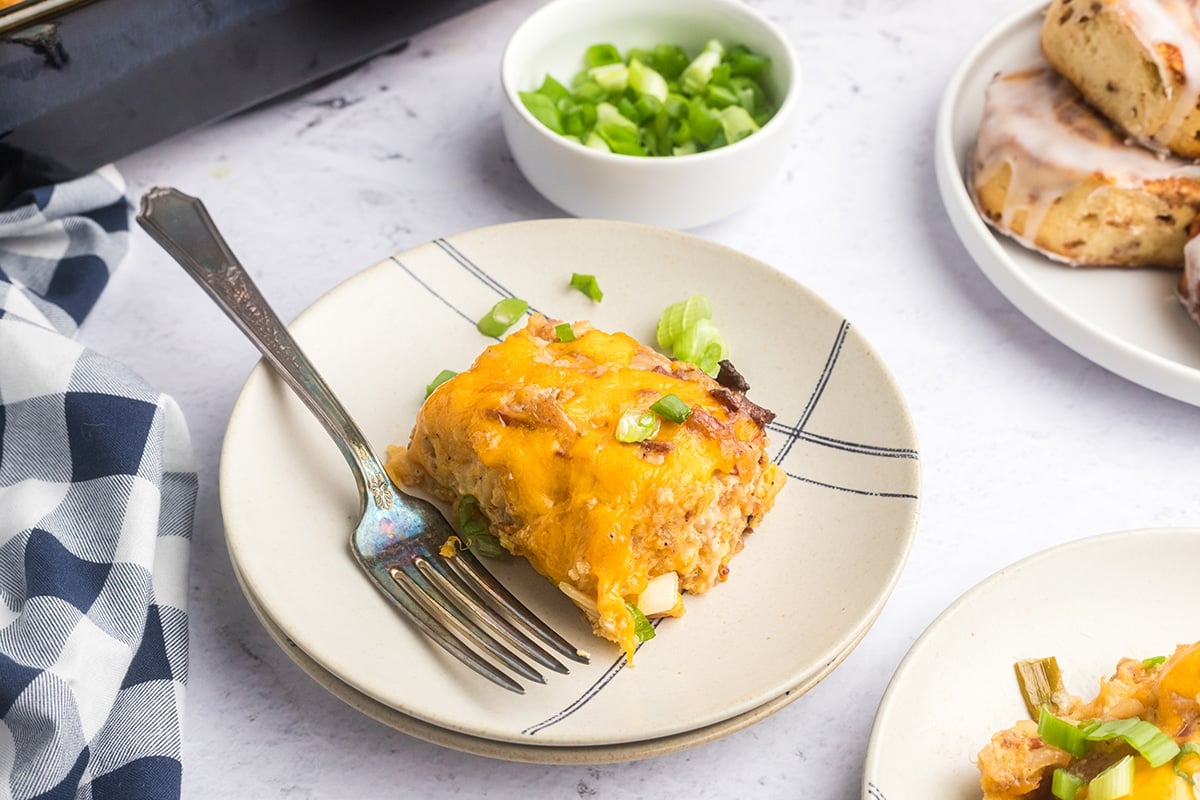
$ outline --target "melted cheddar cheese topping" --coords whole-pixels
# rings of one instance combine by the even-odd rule
[[[1150,767],[1148,763],[1139,758],[1134,763],[1133,791],[1126,797],[1130,800],[1194,800],[1193,791],[1183,778],[1176,774],[1173,765],[1169,763],[1156,767]]]

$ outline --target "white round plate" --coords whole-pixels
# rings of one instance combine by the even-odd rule
[[[1190,565],[1200,562],[1200,527],[1126,531],[1087,538],[1049,549],[999,571],[963,595],[931,624],[903,659],[885,693],[877,713],[866,760],[863,795],[868,800],[977,800],[981,794],[975,756],[995,733],[1028,716],[1012,667],[1016,660],[1056,656],[1069,692],[1089,699],[1097,694],[1099,678],[1112,674],[1119,658],[1169,655],[1177,645],[1200,639],[1200,629],[1186,611],[1200,605],[1200,586]]]
[[[836,311],[801,286],[758,261],[692,236],[629,223],[566,219],[501,225],[437,240],[371,267],[332,290],[299,317],[290,328],[379,453],[390,443],[405,443],[428,381],[442,369],[464,370],[491,340],[478,334],[473,322],[508,292],[555,318],[584,320],[652,342],[657,316],[666,305],[700,291],[712,297],[715,320],[731,344],[733,359],[753,387],[749,396],[779,414],[771,425],[772,455],[791,477],[766,520],[731,564],[730,580],[703,596],[689,598],[687,615],[663,622],[629,668],[615,647],[592,636],[589,625],[568,600],[520,559],[495,562],[492,572],[554,627],[593,654],[592,663],[516,696],[481,679],[413,630],[369,582],[349,553],[348,538],[359,504],[350,471],[318,423],[263,364],[251,374],[232,414],[222,455],[220,493],[230,555],[245,583],[280,630],[320,666],[359,692],[409,717],[469,736],[537,746],[603,746],[665,737],[702,728],[759,708],[829,670],[872,624],[896,581],[914,534],[918,505],[919,467],[909,415],[891,378],[872,350]],[[572,272],[594,273],[606,295],[597,304],[567,286]]]
[[[1044,2],[1001,23],[970,52],[952,78],[943,96],[936,127],[935,162],[940,193],[958,236],[986,276],[1024,314],[1058,340],[1090,360],[1123,377],[1155,391],[1200,406],[1200,329],[1188,316],[1175,296],[1179,273],[1171,270],[1070,268],[1023,247],[988,227],[976,211],[966,186],[966,175],[980,119],[986,86],[995,74],[1033,63],[1040,57],[1039,34]]]

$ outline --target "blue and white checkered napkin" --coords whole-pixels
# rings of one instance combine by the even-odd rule
[[[0,798],[71,798],[135,800],[180,797],[181,723],[187,668],[186,576],[196,483],[186,426],[177,405],[122,366],[71,339],[128,247],[128,214],[123,181],[113,168],[77,180],[25,192],[0,212]]]

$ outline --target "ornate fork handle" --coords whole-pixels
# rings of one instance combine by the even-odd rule
[[[176,259],[256,345],[261,352],[323,424],[353,469],[364,508],[369,497],[380,510],[388,510],[395,500],[390,481],[360,430],[261,294],[216,227],[201,201],[169,187],[155,187],[143,196],[137,222]]]

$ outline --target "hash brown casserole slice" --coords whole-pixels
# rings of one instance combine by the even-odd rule
[[[723,386],[693,365],[665,357],[623,333],[605,333],[584,322],[573,323],[574,341],[559,342],[554,323],[535,313],[526,326],[486,349],[469,369],[437,387],[419,410],[408,446],[389,448],[387,467],[393,478],[451,502],[472,494],[504,549],[527,560],[587,613],[597,634],[618,644],[630,658],[637,644],[635,608],[649,584],[662,576],[678,576],[671,603],[646,613],[677,616],[683,613],[681,592],[701,594],[727,578],[729,560],[743,548],[743,537],[757,526],[786,479],[767,454],[766,425],[774,415],[746,399],[744,392]],[[662,420],[658,432],[643,442],[625,443],[615,437],[618,420],[629,411],[643,411],[666,394],[676,394],[692,411],[683,424]]]

